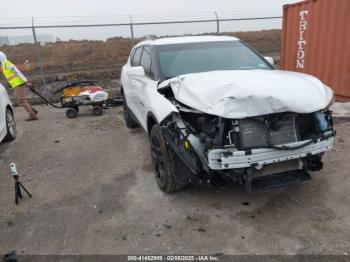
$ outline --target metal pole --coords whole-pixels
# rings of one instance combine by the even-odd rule
[[[130,24],[131,38],[133,42],[134,39],[134,32],[133,28],[132,15],[129,15],[130,19]]]
[[[217,29],[217,35],[221,34],[220,33],[220,22],[219,17],[216,11],[214,13],[216,17]]]
[[[48,90],[46,81],[45,76],[44,69],[40,53],[40,51],[37,39],[34,23],[34,16],[32,19],[32,31],[33,35],[35,52],[36,53],[38,64],[39,62],[41,78],[43,83],[44,89],[44,95],[48,100]]]

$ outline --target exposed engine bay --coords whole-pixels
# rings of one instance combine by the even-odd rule
[[[316,171],[321,170],[323,165],[321,159],[323,153],[331,149],[334,135],[332,117],[329,111],[323,110],[308,114],[301,114],[290,112],[271,114],[240,119],[229,119],[214,115],[206,114],[186,106],[175,99],[172,90],[169,88],[158,91],[175,105],[179,112],[174,112],[161,123],[164,138],[174,151],[183,161],[195,176],[184,176],[183,179],[214,179],[220,177],[245,184],[247,190],[251,192],[267,191],[276,187],[311,180],[307,170]]]

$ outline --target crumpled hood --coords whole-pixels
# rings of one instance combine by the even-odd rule
[[[170,79],[160,84],[160,88],[170,84],[176,99],[180,102],[190,107],[205,113],[220,116],[226,118],[239,119],[256,116],[283,112],[310,113],[321,110],[327,107],[331,101],[333,94],[332,90],[316,78],[306,74],[277,70],[235,70],[233,71],[217,71],[184,75]]]

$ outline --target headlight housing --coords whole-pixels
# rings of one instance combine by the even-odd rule
[[[327,95],[328,96],[332,95],[332,97],[329,103],[325,109],[325,110],[329,110],[332,105],[336,102],[335,96],[331,88],[326,85],[324,85]]]
[[[329,103],[326,108],[328,110],[330,110],[331,106],[336,102],[334,94],[333,95]]]

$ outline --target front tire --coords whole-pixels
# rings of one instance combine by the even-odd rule
[[[150,135],[150,139],[151,153],[154,170],[156,181],[159,187],[162,191],[167,193],[179,191],[187,185],[186,183],[179,184],[176,179],[176,171],[175,154],[169,146],[165,142],[161,130],[160,126],[156,124],[152,127]]]
[[[8,107],[6,110],[6,123],[7,133],[4,139],[5,142],[9,142],[15,140],[17,135],[17,131],[15,121],[14,115],[12,111]]]

